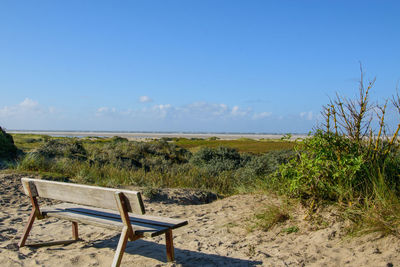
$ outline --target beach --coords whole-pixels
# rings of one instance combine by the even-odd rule
[[[299,207],[292,212],[290,220],[267,231],[254,229],[250,231],[249,227],[253,213],[268,203],[279,204],[279,198],[258,194],[243,194],[220,199],[208,204],[191,203],[172,196],[158,200],[145,199],[146,214],[188,219],[189,225],[173,231],[176,261],[172,264],[166,261],[164,236],[143,239],[128,243],[121,266],[383,266],[398,266],[400,262],[400,239],[394,236],[386,236],[376,233],[349,238],[345,234],[346,222],[339,219],[334,209],[328,209],[322,212],[324,223],[320,225],[306,220],[306,211]],[[28,218],[31,208],[29,198],[23,194],[20,179],[23,175],[4,172],[0,176],[0,199],[2,208],[0,212],[0,266],[110,266],[119,238],[118,232],[80,224],[79,229],[81,241],[72,244],[38,248],[26,247],[18,249],[17,244]],[[36,221],[27,242],[64,240],[71,237],[71,222],[55,219]],[[299,232],[288,233],[283,230],[293,225],[298,225]],[[41,205],[47,205],[54,202],[46,199]]]

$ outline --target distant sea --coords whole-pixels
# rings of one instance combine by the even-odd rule
[[[117,136],[127,138],[132,140],[158,139],[163,137],[178,138],[182,137],[185,138],[204,138],[217,137],[224,140],[229,140],[241,138],[262,139],[279,139],[285,136],[287,134],[277,133],[249,133],[227,132],[157,132],[135,131],[65,131],[43,130],[6,130],[10,133],[29,134],[40,134],[58,137],[75,137],[79,138],[88,137],[110,137]],[[304,138],[308,135],[304,133],[291,133],[291,139]]]

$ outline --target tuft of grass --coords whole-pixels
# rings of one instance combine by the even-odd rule
[[[281,232],[289,234],[291,233],[295,233],[299,231],[299,230],[298,226],[290,226],[290,227],[282,229],[282,231]]]
[[[288,211],[282,207],[277,205],[271,204],[266,206],[263,210],[255,214],[253,219],[253,223],[250,228],[249,230],[260,229],[264,231],[268,231],[269,230],[274,226],[278,224],[282,223],[286,221],[290,218]]]
[[[362,201],[359,201],[351,205],[344,208],[344,217],[350,219],[353,223],[349,230],[349,235],[356,235],[356,236],[373,232],[379,232],[385,235],[394,235],[400,238],[400,201],[397,195],[385,184],[382,179],[382,178],[375,182],[375,190],[372,196]]]

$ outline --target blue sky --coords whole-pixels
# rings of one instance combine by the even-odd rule
[[[393,94],[400,79],[400,5],[398,1],[227,1],[219,0],[205,1],[76,1],[1,1],[0,6],[0,126],[10,129],[55,130],[188,131],[227,132],[307,133],[318,122],[321,108],[337,92],[350,96],[356,95],[360,74],[358,62],[362,62],[367,80],[378,78],[371,99],[381,101]]]

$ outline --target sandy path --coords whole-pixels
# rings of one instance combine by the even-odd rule
[[[335,222],[334,214],[329,215],[331,218],[329,227],[319,230],[311,230],[315,225],[309,225],[302,220],[304,213],[300,210],[295,213],[290,221],[267,232],[258,231],[248,232],[245,227],[238,226],[248,224],[248,217],[264,203],[268,201],[264,195],[239,195],[216,201],[210,204],[194,205],[166,204],[146,201],[147,214],[184,218],[189,219],[189,225],[174,231],[176,263],[172,264],[166,263],[164,240],[163,236],[128,243],[123,259],[122,266],[400,266],[400,240],[394,237],[380,237],[376,234],[350,240],[342,240],[342,222]],[[19,175],[0,174],[0,266],[110,266],[119,237],[117,232],[86,225],[79,225],[80,236],[84,241],[65,246],[57,246],[41,248],[33,248],[25,247],[18,250],[16,245],[27,220],[30,208],[29,200],[21,191],[20,179]],[[71,226],[69,222],[53,220],[36,221],[28,241],[37,240],[45,241],[67,239],[71,234]],[[282,229],[294,224],[299,226],[300,232],[290,234],[282,233]]]

